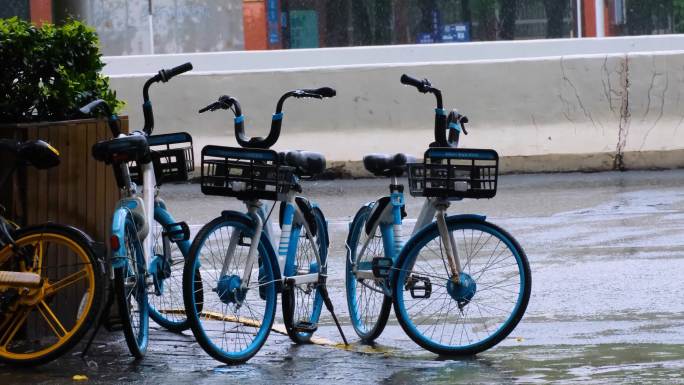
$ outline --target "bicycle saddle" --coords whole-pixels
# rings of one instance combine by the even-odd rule
[[[406,164],[416,162],[415,157],[401,153],[391,154],[373,154],[365,155],[363,159],[364,167],[370,172],[376,176],[383,176],[387,177],[394,176],[398,177],[403,175],[406,169]]]
[[[92,154],[94,158],[107,164],[134,161],[142,163],[147,163],[151,161],[151,154],[147,140],[145,136],[135,134],[96,143],[92,148]]]
[[[7,140],[0,140],[0,151],[9,153],[15,155],[18,160],[25,162],[39,169],[46,169],[54,167],[60,164],[59,152],[47,143],[41,140],[32,140],[23,142],[19,142],[9,139]]]
[[[324,171],[326,166],[326,161],[324,155],[320,153],[307,151],[295,150],[291,150],[280,153],[282,164],[288,166],[295,167],[295,173],[300,176],[313,176]]]

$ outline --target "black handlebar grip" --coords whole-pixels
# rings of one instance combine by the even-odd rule
[[[193,66],[191,62],[187,62],[176,67],[169,69],[163,69],[159,71],[159,75],[162,81],[162,82],[166,82],[170,80],[174,77],[185,72],[187,72],[193,69]]]
[[[403,74],[400,79],[400,80],[402,84],[414,86],[414,87],[419,88],[423,86],[423,81],[421,81],[405,74]]]
[[[336,96],[336,90],[330,87],[323,87],[316,89],[302,90],[306,92],[319,95],[324,98],[330,98]]]
[[[105,111],[109,116],[111,110],[108,105],[104,100],[100,99],[97,99],[93,101],[84,106],[79,109],[81,113],[88,115],[90,115],[95,109],[101,105],[102,105],[105,110]]]
[[[202,108],[197,112],[199,113],[203,113],[213,108],[216,103],[214,102],[209,105]]]

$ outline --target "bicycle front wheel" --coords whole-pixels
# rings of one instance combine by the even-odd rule
[[[45,363],[59,357],[78,343],[94,321],[100,309],[104,290],[103,277],[100,272],[95,253],[87,240],[78,232],[65,226],[47,224],[19,230],[13,234],[17,248],[13,250],[8,244],[0,250],[0,270],[7,273],[19,272],[35,274],[40,277],[40,284],[35,287],[16,287],[0,284],[0,361],[16,365],[36,365]]]
[[[248,256],[254,230],[254,225],[250,219],[240,214],[219,217],[205,225],[197,234],[192,244],[184,271],[183,288],[185,307],[192,331],[200,346],[214,358],[228,364],[238,364],[246,361],[259,351],[269,334],[274,321],[277,298],[273,266],[263,239],[259,241],[258,252],[250,268],[248,268]]]
[[[441,238],[436,222],[432,224],[409,241],[397,266],[392,285],[395,312],[402,327],[412,340],[424,348],[438,354],[455,356],[472,355],[488,349],[502,341],[516,326],[522,317],[528,304],[531,288],[531,277],[529,265],[524,252],[516,240],[502,229],[485,221],[456,218],[447,218],[447,227],[456,247],[461,269],[458,283],[454,283],[444,247],[445,240]]]
[[[136,227],[131,216],[126,217],[123,244],[125,255],[124,267],[115,268],[114,288],[123,330],[127,345],[131,354],[138,359],[143,357],[147,349],[149,337],[149,311],[145,261],[142,246],[138,237]]]

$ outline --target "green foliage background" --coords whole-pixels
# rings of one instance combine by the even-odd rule
[[[105,99],[116,112],[123,108],[123,102],[116,99],[116,92],[110,89],[108,78],[99,73],[103,69],[96,31],[78,21],[71,21],[62,26],[47,24],[39,28],[15,17],[8,19],[0,19],[0,122],[5,123],[67,120],[81,117],[78,108],[97,98]]]

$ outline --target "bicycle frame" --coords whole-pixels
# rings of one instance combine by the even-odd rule
[[[393,264],[396,262],[404,245],[402,234],[403,225],[401,209],[404,204],[404,196],[403,189],[398,188],[397,176],[393,176],[391,180],[392,191],[390,197],[390,203],[383,210],[371,226],[369,234],[374,234],[379,226],[382,236],[384,253],[386,257],[391,259]],[[446,212],[451,202],[447,199],[430,197],[425,199],[412,232],[411,236],[417,234],[421,229],[430,224],[435,220],[438,226],[441,238],[450,240],[444,246],[452,275],[451,279],[458,283],[461,264],[459,259],[455,240],[448,230],[445,218]],[[353,270],[358,279],[383,280],[386,278],[379,277],[366,265],[362,271],[354,263]],[[363,256],[372,237],[368,237],[365,241],[357,257],[357,261]]]
[[[318,283],[320,272],[325,271],[327,266],[322,264],[318,248],[313,248],[319,270],[315,273],[296,275],[294,270],[298,239],[303,226],[310,241],[315,244],[308,224],[302,211],[295,202],[295,196],[292,191],[287,196],[283,219],[281,235],[278,244],[277,257],[278,272],[283,284],[287,283],[296,285],[314,283]],[[263,232],[266,236],[272,249],[274,244],[274,236],[271,230],[272,222],[270,218],[266,216],[266,210],[263,203],[259,200],[245,201],[248,214],[256,223],[255,232],[252,236],[246,264],[242,279],[242,288],[247,288],[250,283],[251,272],[257,257],[259,240]],[[241,236],[235,231],[231,237],[219,277],[225,275]]]
[[[149,233],[150,225],[155,219],[168,231],[179,230],[171,227],[175,222],[162,199],[158,197],[158,191],[154,171],[153,163],[140,164],[143,183],[142,200],[138,194],[136,185],[131,181],[128,164],[124,163],[120,165],[125,185],[122,189],[125,196],[119,201],[115,210],[112,227],[112,235],[123,241],[125,221],[127,215],[142,216],[143,227],[138,230],[138,237],[143,245],[146,269],[149,267],[153,251],[153,240]],[[122,245],[119,241],[120,247],[112,250],[112,268],[123,267],[126,256]],[[191,243],[187,240],[173,240],[185,257],[188,253]]]

